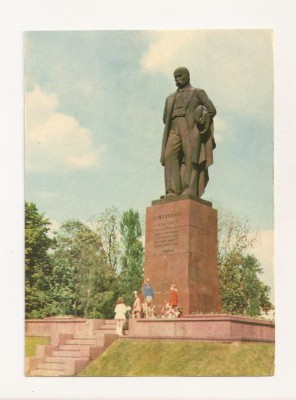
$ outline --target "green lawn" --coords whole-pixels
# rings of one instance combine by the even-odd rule
[[[274,345],[265,343],[236,343],[232,344],[177,341],[145,340],[116,340],[105,352],[89,364],[78,376],[266,376],[274,374]]]
[[[30,337],[30,336],[25,338],[25,357],[34,357],[36,352],[36,346],[39,344],[43,345],[50,344],[50,337],[46,337],[40,336],[41,337],[33,336]]]

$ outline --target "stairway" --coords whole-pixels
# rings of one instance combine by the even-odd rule
[[[42,355],[37,362],[35,361],[36,368],[32,369],[29,373],[29,376],[74,376],[80,371],[92,360],[104,351],[118,336],[116,333],[116,320],[104,320],[104,322],[91,330],[87,329],[83,332],[77,333],[73,335],[68,335],[55,346],[49,345],[44,345],[42,351],[38,352]]]

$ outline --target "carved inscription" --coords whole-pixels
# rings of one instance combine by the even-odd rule
[[[175,211],[177,212],[173,212],[164,214],[157,214],[152,217],[153,224],[154,228],[161,228],[172,227],[177,226],[180,222],[180,218],[182,214],[181,211]]]
[[[179,245],[179,233],[178,229],[168,229],[160,231],[155,231],[154,234],[154,248],[159,249],[162,253],[166,254],[169,253],[173,253],[178,245]]]

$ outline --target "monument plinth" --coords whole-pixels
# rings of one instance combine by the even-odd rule
[[[151,206],[146,210],[145,278],[150,278],[155,294],[155,313],[159,314],[164,302],[169,301],[170,284],[175,283],[178,289],[179,297],[179,305],[183,311],[183,316],[198,313],[221,313],[221,307],[217,263],[217,212],[210,203],[189,195],[182,195],[177,197],[153,201]]]

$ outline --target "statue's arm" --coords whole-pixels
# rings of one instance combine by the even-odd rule
[[[216,115],[216,111],[217,112],[215,107],[211,100],[209,98],[204,90],[200,89],[199,91],[198,89],[198,96],[200,100],[202,105],[206,108],[210,119],[210,122],[212,122],[215,115]]]

